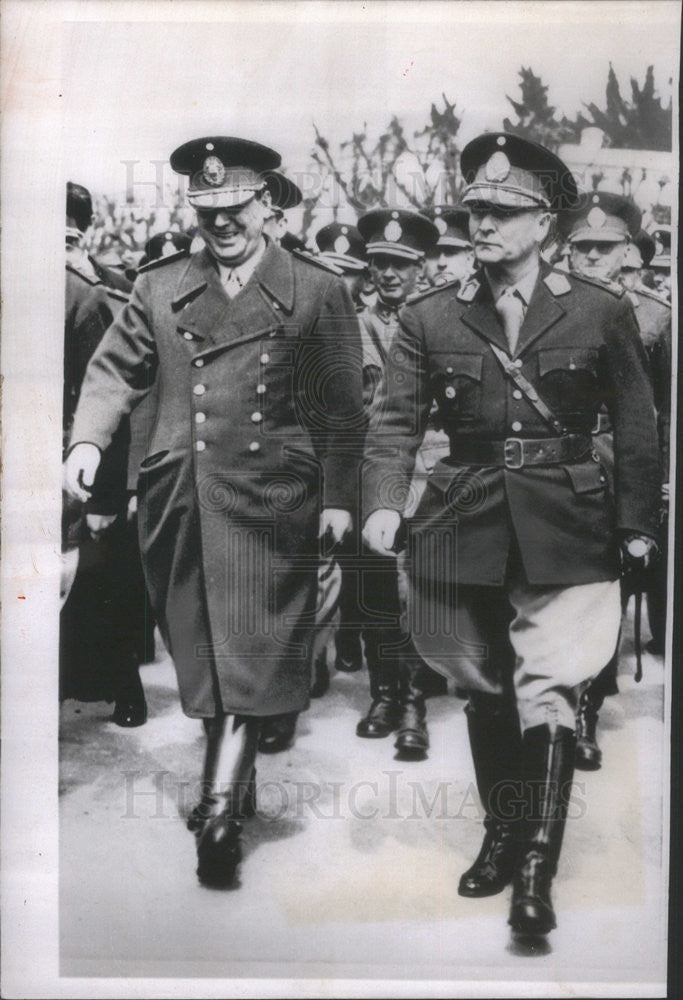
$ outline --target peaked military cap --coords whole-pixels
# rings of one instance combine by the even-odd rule
[[[335,221],[319,229],[315,237],[315,241],[320,251],[320,255],[341,268],[343,272],[358,273],[362,272],[367,266],[365,243],[359,231],[355,226]]]
[[[567,234],[567,238],[570,243],[585,241],[608,242],[621,242],[635,237],[640,230],[641,220],[641,213],[633,201],[619,193],[606,191],[596,191],[580,194],[579,203],[575,209],[562,214],[559,227]]]
[[[265,173],[277,169],[281,163],[281,156],[270,148],[253,141],[233,137],[211,136],[190,141],[180,146],[171,155],[170,162],[174,172],[191,177],[187,194],[189,202],[195,207],[212,209],[244,206],[266,187]]]
[[[366,242],[366,251],[369,256],[383,254],[413,260],[420,260],[426,251],[436,244],[440,232],[432,221],[418,212],[399,208],[379,208],[366,213],[358,219],[358,230]]]
[[[655,242],[651,235],[644,230],[642,228],[633,239],[633,246],[637,247],[642,260],[641,266],[648,267],[654,256],[656,247]]]
[[[448,205],[437,205],[425,210],[424,214],[433,221],[439,232],[439,236],[436,246],[441,247],[451,247],[467,249],[471,249],[472,245],[469,234],[469,213],[464,209]]]
[[[478,202],[513,209],[542,208],[555,212],[572,207],[577,201],[576,181],[568,167],[554,154],[544,147],[518,136],[506,133],[485,133],[472,140],[461,152],[460,165],[466,185],[461,201],[463,205],[471,205]]]
[[[161,233],[157,233],[148,240],[144,249],[145,263],[154,260],[173,255],[182,251],[189,251],[193,239],[187,234],[169,230]]]
[[[304,241],[295,235],[288,231],[284,233],[280,242],[280,246],[284,249],[290,252],[297,250],[302,252],[306,251],[306,245]]]
[[[643,266],[643,259],[640,250],[636,244],[633,242],[627,245],[624,255],[621,270],[640,270]]]
[[[301,203],[303,199],[302,191],[296,184],[279,171],[270,171],[263,177],[267,190],[271,193],[272,204],[275,209],[282,211],[295,207]]]
[[[671,265],[671,227],[667,225],[661,225],[650,232],[655,244],[655,252],[650,265],[654,268],[670,269]]]

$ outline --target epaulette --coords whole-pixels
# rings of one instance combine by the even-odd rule
[[[149,271],[184,258],[190,256],[190,250],[184,249],[175,253],[158,258],[151,261],[138,268],[138,274],[145,273]]]
[[[546,276],[543,280],[546,286],[555,297],[560,296],[571,292],[571,285],[566,275],[560,271],[552,270]]]
[[[458,302],[459,301],[467,303],[472,302],[480,288],[480,282],[476,277],[466,282],[461,288],[457,295]]]
[[[97,275],[86,273],[82,271],[71,263],[67,261],[66,265],[66,269],[70,271],[88,284],[94,286],[104,284]]]
[[[329,261],[320,258],[310,253],[296,249],[288,251],[292,256],[309,264],[316,266],[322,270],[337,276],[342,276],[344,272],[338,267]]]
[[[457,285],[457,281],[454,280],[435,286],[430,287],[421,291],[414,292],[406,297],[405,304],[410,305],[435,294],[436,293],[448,288],[453,288],[454,285]]]
[[[635,294],[642,297],[656,302],[659,304],[671,309],[671,304],[667,299],[648,288],[640,285],[635,289]]]
[[[584,276],[584,275],[572,272],[570,276],[579,281],[609,292],[617,298],[621,298],[625,295],[625,290],[623,286],[617,282],[611,281],[602,281]]]

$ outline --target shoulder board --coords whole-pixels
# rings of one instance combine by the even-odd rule
[[[82,271],[71,263],[67,261],[66,265],[66,269],[77,276],[82,280],[92,286],[102,285],[103,283],[97,275],[89,274]]]
[[[472,301],[481,287],[479,280],[475,278],[465,283],[457,294],[457,298],[459,301],[468,303]]]
[[[451,281],[436,286],[430,287],[422,291],[415,292],[407,296],[405,302],[406,305],[411,305],[448,288],[452,288],[458,284],[457,281]]]
[[[185,249],[172,254],[164,256],[160,258],[153,260],[138,268],[138,274],[147,272],[189,256],[190,256],[189,250]]]
[[[551,270],[543,280],[546,286],[554,296],[561,296],[571,291],[571,285],[565,273],[555,270]]]
[[[622,298],[625,293],[624,287],[619,283],[611,281],[605,282],[590,278],[580,274],[572,272],[571,275],[577,281],[588,284],[592,286],[608,292],[618,298]]]
[[[671,308],[671,303],[655,292],[646,287],[641,287],[639,284],[634,294],[638,296],[655,302],[665,307],[670,310]]]
[[[343,275],[343,270],[327,260],[324,260],[309,253],[296,249],[288,251],[292,256],[309,264],[316,266],[322,270],[337,276]]]
[[[130,297],[128,294],[119,289],[114,288],[110,286],[105,286],[105,290],[108,297],[118,302],[128,302]]]

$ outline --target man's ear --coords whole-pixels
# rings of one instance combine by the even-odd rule
[[[543,243],[547,237],[549,232],[553,217],[550,212],[542,212],[539,216],[537,222],[540,243]]]
[[[269,217],[273,209],[271,193],[266,187],[261,194],[259,200],[265,211],[266,217]]]

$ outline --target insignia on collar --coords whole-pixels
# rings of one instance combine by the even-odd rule
[[[507,178],[510,172],[511,166],[510,162],[506,154],[501,150],[497,150],[488,160],[485,167],[485,177],[487,181],[501,183]]]
[[[460,290],[457,295],[457,300],[464,302],[471,302],[475,296],[480,287],[479,281],[475,279],[465,284]]]
[[[204,161],[202,174],[205,181],[212,186],[218,186],[225,180],[225,168],[221,160],[215,154],[207,157]]]
[[[544,278],[544,283],[553,295],[558,296],[565,294],[571,291],[571,285],[566,276],[558,271],[552,271]]]

